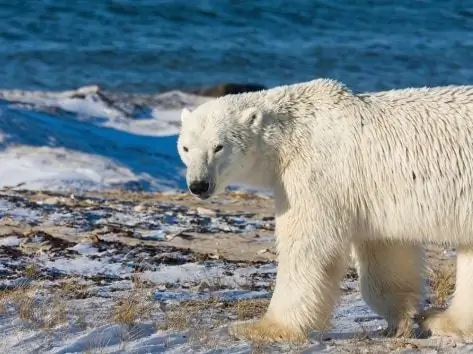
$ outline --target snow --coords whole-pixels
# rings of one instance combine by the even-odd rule
[[[137,189],[151,191],[166,191],[184,188],[183,166],[177,154],[176,141],[179,125],[181,108],[174,109],[155,107],[135,113],[119,109],[92,90],[87,89],[43,97],[39,95],[5,95],[12,101],[0,100],[0,158],[2,165],[0,172],[0,186],[18,187],[30,189],[66,190],[101,190],[109,188]],[[189,95],[187,106],[192,107],[198,100]],[[73,97],[79,93],[84,95],[80,98]]]
[[[159,301],[177,301],[200,300],[205,300],[211,297],[216,298],[227,301],[231,301],[247,299],[269,298],[270,293],[266,291],[256,291],[234,290],[225,290],[221,291],[215,291],[211,293],[207,291],[197,292],[182,291],[178,292],[172,292],[168,291],[162,292],[157,292],[155,295],[155,299]]]
[[[9,236],[2,239],[0,239],[0,246],[8,246],[10,247],[19,246],[20,242],[20,238],[19,238],[16,236]]]
[[[92,260],[81,257],[71,259],[64,259],[64,258],[52,260],[47,260],[43,262],[39,262],[45,269],[49,269],[53,272],[59,272],[71,275],[93,276],[98,275],[108,276],[112,278],[122,275],[128,274],[129,270],[122,266],[121,264],[104,262],[103,260]]]
[[[98,253],[98,252],[97,248],[89,244],[79,243],[74,246],[69,248],[69,250],[72,250],[84,255],[93,255]]]

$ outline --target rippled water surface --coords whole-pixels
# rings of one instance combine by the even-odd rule
[[[253,82],[269,86],[306,80],[323,76],[341,80],[356,90],[373,90],[414,85],[434,85],[452,83],[473,83],[473,1],[434,0],[362,1],[261,0],[255,1],[124,0],[70,1],[44,0],[4,1],[0,2],[0,87],[48,90],[63,90],[95,82],[113,90],[147,92],[203,86],[221,82]]]

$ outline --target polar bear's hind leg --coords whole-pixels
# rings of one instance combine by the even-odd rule
[[[371,309],[383,317],[389,323],[385,335],[399,337],[412,335],[412,322],[411,318],[419,312],[423,294],[423,252],[420,246],[394,241],[361,241],[353,245],[360,280],[361,294]]]
[[[462,247],[458,249],[455,293],[450,306],[446,310],[434,308],[429,309],[419,316],[419,323],[420,327],[434,335],[455,336],[459,336],[473,338],[473,247]]]

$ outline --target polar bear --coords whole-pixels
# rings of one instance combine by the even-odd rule
[[[369,306],[388,321],[387,333],[396,336],[411,334],[414,318],[424,330],[446,335],[473,335],[473,86],[453,86],[396,90],[374,93],[355,94],[340,82],[327,79],[316,80],[253,92],[226,96],[204,103],[191,112],[184,108],[177,146],[180,156],[187,168],[186,177],[190,192],[203,200],[219,194],[230,184],[254,185],[272,190],[275,202],[278,267],[275,289],[266,313],[261,320],[231,325],[230,332],[235,337],[268,342],[304,340],[309,330],[329,330],[333,309],[338,299],[339,283],[343,277],[350,251],[354,252],[359,272],[362,295]],[[440,243],[458,247],[456,291],[449,309],[423,312],[423,247],[424,243]]]

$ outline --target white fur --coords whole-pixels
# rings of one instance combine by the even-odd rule
[[[243,183],[270,188],[274,192],[276,211],[276,235],[279,254],[276,287],[267,313],[261,322],[235,326],[232,332],[237,336],[270,340],[285,340],[298,337],[310,329],[327,330],[351,246],[356,256],[363,295],[369,305],[387,320],[391,332],[399,335],[410,332],[412,315],[418,312],[422,298],[422,252],[419,245],[428,242],[444,243],[460,247],[459,268],[469,274],[459,274],[457,292],[451,308],[445,313],[426,316],[421,325],[434,331],[442,326],[443,332],[460,332],[467,335],[473,330],[473,274],[473,255],[469,250],[473,242],[473,86],[456,86],[402,90],[356,95],[341,84],[331,80],[316,80],[257,92],[226,96],[203,104],[191,112],[185,112],[178,142],[179,153],[187,168],[187,181],[206,178],[211,182],[211,194],[219,194],[230,184]],[[225,147],[218,153],[212,152],[216,144]]]

